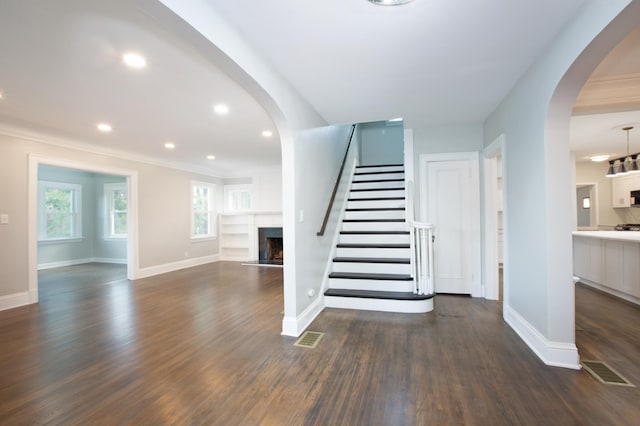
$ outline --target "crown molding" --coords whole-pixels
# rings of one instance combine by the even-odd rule
[[[69,138],[54,136],[20,127],[8,125],[4,123],[0,123],[0,135],[21,139],[28,141],[79,151],[86,153],[110,157],[161,167],[222,179],[229,177],[218,172],[203,168],[179,162],[173,162],[161,160],[151,157],[132,153],[128,151],[97,147],[93,145]]]

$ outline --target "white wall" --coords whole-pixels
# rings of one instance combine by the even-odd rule
[[[504,133],[506,144],[506,210],[508,214],[505,225],[507,258],[505,304],[505,317],[509,323],[541,358],[547,363],[577,368],[577,353],[574,343],[574,296],[572,282],[572,255],[571,238],[574,190],[568,142],[571,108],[579,90],[597,64],[625,34],[620,34],[598,39],[597,43],[589,45],[603,29],[629,2],[628,0],[586,1],[583,8],[555,39],[548,49],[528,71],[485,122],[484,139],[486,145]],[[638,20],[636,15],[628,18],[629,29]],[[579,57],[588,46],[590,57]]]
[[[404,126],[400,123],[389,123],[384,120],[379,122],[364,123],[359,125],[360,131],[360,165],[402,164],[404,160]]]

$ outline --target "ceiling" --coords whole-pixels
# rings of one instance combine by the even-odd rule
[[[127,152],[129,157],[167,163],[218,176],[238,176],[280,165],[280,143],[273,122],[262,107],[203,54],[160,23],[144,7],[154,0],[0,0],[0,93],[0,127],[21,128],[86,145],[97,150],[118,153]],[[586,0],[515,2],[511,0],[419,0],[401,7],[375,6],[363,0],[325,0],[321,2],[233,0],[202,0],[219,11],[258,52],[297,89],[330,124],[373,121],[402,117],[413,127],[483,121]],[[131,50],[146,57],[147,66],[139,71],[123,66],[121,56]],[[110,134],[99,133],[95,126],[105,120],[114,127]],[[212,107],[220,102],[229,106],[228,115],[215,115]],[[177,148],[168,151],[163,145],[170,140]],[[269,139],[260,134],[266,129],[275,132]],[[215,155],[215,160],[207,160],[206,155]]]

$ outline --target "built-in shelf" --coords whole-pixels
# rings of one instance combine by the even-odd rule
[[[236,213],[222,213],[219,217],[220,254],[221,260],[238,261],[258,261],[258,254],[257,229],[260,227],[282,226],[282,212],[238,212]]]

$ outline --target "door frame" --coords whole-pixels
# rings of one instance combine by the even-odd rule
[[[419,155],[419,176],[420,198],[420,221],[427,222],[427,200],[428,194],[427,175],[429,163],[436,162],[461,161],[468,161],[470,165],[471,177],[471,195],[469,201],[469,207],[471,212],[478,212],[477,218],[472,215],[471,220],[472,228],[468,240],[471,245],[470,249],[471,257],[470,261],[471,273],[471,283],[470,288],[472,297],[482,297],[481,272],[481,242],[480,221],[481,223],[480,211],[479,152],[456,152],[454,153],[424,154]],[[436,228],[437,233],[437,224],[434,224]]]
[[[501,134],[483,150],[484,182],[484,252],[483,297],[492,300],[499,300],[498,251],[498,225],[496,216],[497,208],[496,201],[498,194],[498,190],[495,184],[498,174],[496,159],[499,155],[502,159],[501,164],[502,187],[503,251],[503,303],[507,298],[507,252],[506,248],[507,242],[507,217],[506,188],[508,184],[506,177],[506,152],[505,135]]]
[[[98,164],[53,157],[45,157],[34,155],[29,155],[28,180],[28,269],[29,291],[29,303],[38,303],[38,296],[38,223],[38,169],[41,164],[104,174],[123,176],[126,180],[128,201],[127,244],[127,279],[132,280],[137,277],[139,268],[138,257],[138,171],[117,168]]]

